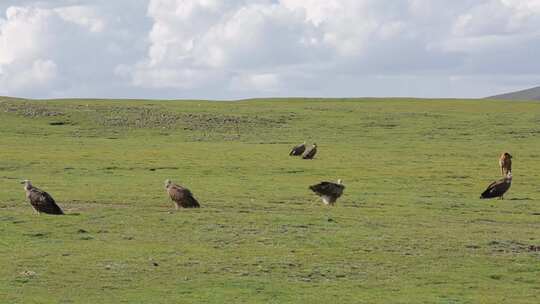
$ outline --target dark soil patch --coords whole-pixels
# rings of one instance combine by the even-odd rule
[[[49,122],[49,125],[54,126],[60,126],[72,124],[71,122],[67,121],[56,121],[52,122]]]
[[[46,238],[51,234],[49,233],[26,233],[28,234],[23,234],[23,235],[36,238]]]
[[[490,241],[488,244],[489,248],[490,246],[494,252],[505,253],[519,253],[536,252],[540,252],[540,245],[534,245],[526,244],[512,240],[508,241],[501,241],[498,240],[494,241]]]
[[[150,171],[163,170],[177,170],[180,168],[178,167],[157,167],[153,168],[149,168],[148,170]]]
[[[366,128],[376,128],[389,129],[393,129],[399,127],[399,124],[391,122],[387,122],[381,121],[383,122],[370,121],[372,122],[363,123],[362,125]]]
[[[540,252],[540,245],[529,245],[528,250],[531,252]]]

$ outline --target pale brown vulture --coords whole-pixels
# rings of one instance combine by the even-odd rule
[[[506,176],[508,173],[512,171],[512,155],[510,155],[510,154],[506,152],[502,154],[499,160],[499,163],[500,167],[502,176]]]
[[[20,183],[25,184],[24,188],[26,192],[26,196],[30,203],[38,214],[43,213],[49,214],[60,215],[64,214],[60,207],[56,203],[55,201],[48,193],[33,186],[29,180],[25,180]]]
[[[171,200],[175,202],[176,209],[183,208],[199,208],[200,206],[199,202],[195,199],[190,190],[179,185],[173,183],[169,180],[165,180],[165,186],[166,190]]]
[[[508,172],[506,176],[503,178],[490,184],[485,191],[481,194],[480,198],[482,199],[486,199],[498,197],[501,199],[504,199],[503,195],[508,191],[511,185],[512,179],[512,173]]]
[[[324,181],[318,184],[308,187],[319,196],[322,198],[324,204],[329,205],[334,205],[336,201],[343,193],[345,187],[342,183],[342,179],[338,179],[337,183],[329,182]]]
[[[316,143],[313,143],[312,147],[306,151],[305,152],[302,157],[304,159],[313,159],[315,155],[317,152],[317,147]]]
[[[289,154],[291,156],[299,156],[303,154],[306,148],[306,145],[305,147],[306,142],[303,143],[298,145],[292,148],[292,149]]]

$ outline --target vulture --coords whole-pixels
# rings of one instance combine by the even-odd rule
[[[60,215],[64,214],[61,208],[57,205],[55,201],[48,193],[33,186],[29,180],[25,180],[20,183],[25,185],[24,188],[26,192],[26,196],[32,206],[38,214],[43,213],[49,214]]]
[[[324,181],[318,184],[309,187],[312,191],[322,198],[324,205],[334,205],[336,201],[342,194],[345,188],[345,187],[342,183],[342,179],[338,179],[337,183],[329,182]]]
[[[189,189],[173,183],[169,180],[165,180],[165,186],[166,190],[170,197],[173,202],[174,200],[176,209],[183,208],[199,208],[200,206],[199,202],[195,199],[193,195]]]
[[[512,171],[512,155],[511,155],[507,152],[506,152],[501,155],[499,160],[499,164],[501,171],[502,176],[506,176],[508,173]]]
[[[307,143],[305,142],[303,143],[298,145],[292,148],[292,149],[289,154],[289,156],[299,156],[303,154],[306,148],[305,144]]]
[[[511,185],[512,177],[512,173],[508,172],[506,176],[503,178],[490,184],[485,191],[481,194],[480,198],[483,199],[487,199],[491,198],[500,197],[500,199],[504,199],[503,196],[509,189]]]
[[[313,143],[312,147],[306,151],[305,152],[302,156],[303,159],[313,159],[315,155],[317,152],[317,147],[316,143]]]

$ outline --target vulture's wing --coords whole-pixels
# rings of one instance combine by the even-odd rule
[[[34,208],[40,212],[51,214],[64,214],[60,207],[56,204],[55,200],[46,192],[36,188],[33,188],[29,193],[29,198],[30,202]]]
[[[191,192],[187,189],[177,185],[171,185],[168,190],[168,192],[172,200],[178,203],[183,207],[200,207],[199,203],[198,202],[193,196]]]
[[[503,181],[504,180],[497,180],[493,182],[489,185],[487,185],[489,186],[485,189],[488,190],[492,188],[499,183]]]
[[[506,184],[505,179],[501,179],[492,183],[491,183],[481,195],[481,198],[488,198],[499,197],[503,195],[509,188],[511,184],[512,183],[507,183]]]
[[[182,203],[185,197],[185,190],[183,187],[173,184],[167,189],[167,191],[169,195],[172,200],[178,203]]]
[[[185,194],[185,198],[186,206],[189,207],[195,208],[199,208],[200,206],[199,202],[197,201],[191,192],[187,189],[185,189],[186,193]]]
[[[315,147],[313,147],[308,150],[307,150],[303,156],[304,159],[312,159],[315,155],[317,151],[317,148]]]
[[[305,144],[300,144],[294,147],[293,147],[289,154],[290,156],[294,156],[301,155],[305,150]]]

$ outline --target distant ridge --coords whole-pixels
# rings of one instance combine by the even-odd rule
[[[533,88],[512,92],[498,95],[487,97],[487,99],[491,99],[512,100],[540,100],[540,86],[538,86]]]

